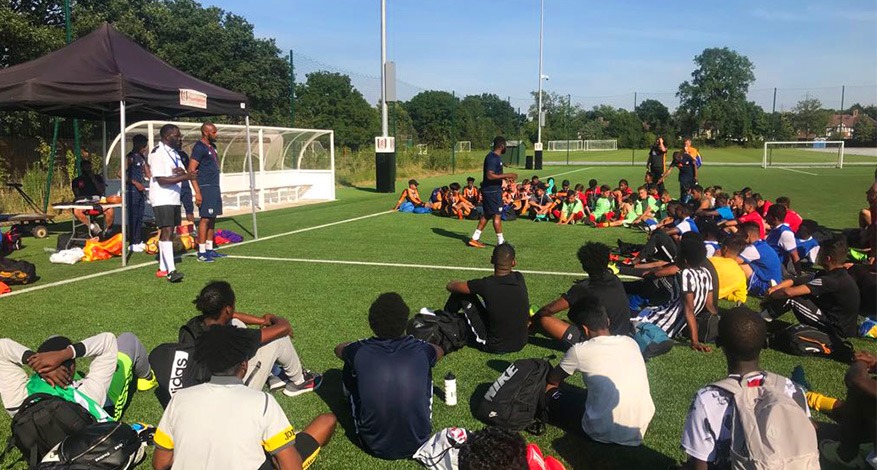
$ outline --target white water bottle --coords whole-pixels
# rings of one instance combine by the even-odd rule
[[[457,393],[456,378],[453,373],[449,372],[445,377],[444,387],[445,391],[445,403],[449,406],[453,406],[457,405]]]

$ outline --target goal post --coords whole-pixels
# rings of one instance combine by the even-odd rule
[[[471,141],[457,141],[455,144],[455,151],[458,152],[462,153],[471,152]]]
[[[584,149],[583,140],[552,140],[547,142],[547,151],[579,151]]]
[[[762,164],[762,168],[775,167],[797,167],[801,168],[812,167],[830,167],[843,168],[844,162],[844,141],[813,140],[815,141],[766,141],[764,145]]]

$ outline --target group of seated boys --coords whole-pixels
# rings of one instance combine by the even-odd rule
[[[465,317],[467,345],[490,354],[518,353],[536,332],[552,338],[566,354],[547,376],[545,388],[549,424],[593,441],[624,446],[641,446],[655,412],[646,364],[635,334],[647,324],[659,327],[671,337],[687,340],[694,351],[711,352],[710,341],[720,346],[728,362],[725,379],[700,389],[694,398],[683,427],[681,445],[688,457],[687,468],[730,468],[750,436],[732,423],[740,413],[736,389],[762,387],[794,405],[782,409],[791,425],[810,422],[810,409],[826,412],[838,424],[794,429],[795,450],[855,469],[877,462],[873,446],[877,429],[877,357],[861,351],[846,356],[848,396],[841,401],[812,391],[801,370],[790,379],[764,370],[758,362],[771,322],[790,310],[800,322],[826,332],[838,345],[856,333],[861,306],[874,275],[873,250],[864,262],[848,263],[851,254],[846,237],[834,236],[815,243],[803,230],[822,230],[791,211],[787,197],[771,204],[744,190],[729,196],[714,187],[712,193],[694,186],[687,201],[667,201],[648,228],[649,240],[620,262],[605,243],[587,242],[576,253],[587,278],[573,284],[566,292],[538,309],[532,307],[523,273],[518,272],[515,248],[504,242],[492,251],[493,273],[485,278],[448,282],[444,313]],[[207,369],[208,380],[172,390],[161,401],[165,409],[154,435],[153,468],[307,468],[334,433],[337,417],[327,412],[296,433],[274,396],[261,390],[283,390],[289,397],[317,389],[324,378],[304,368],[292,343],[290,322],[275,315],[254,316],[237,311],[235,293],[226,281],[207,283],[193,303],[199,313],[179,329],[176,348],[193,346],[191,359]],[[433,368],[450,351],[406,334],[411,310],[397,292],[379,294],[366,315],[373,337],[337,345],[334,352],[342,364],[341,385],[355,425],[356,444],[368,454],[386,460],[410,459],[432,436]],[[47,393],[82,405],[98,421],[121,420],[133,390],[149,390],[166,375],[161,345],[150,355],[134,334],[101,333],[76,343],[59,335],[48,339],[34,351],[8,338],[0,339],[0,400],[12,416],[32,393]],[[489,427],[473,433],[456,458],[460,470],[526,468],[525,444],[520,434]],[[793,437],[774,432],[759,437],[779,450]],[[741,304],[750,296],[762,297],[763,312],[758,313]],[[566,378],[581,372],[587,391],[564,384]],[[646,193],[619,197],[621,205],[654,198]],[[76,372],[77,358],[93,358],[86,375]],[[877,201],[877,183],[867,192],[871,211]],[[601,199],[618,202],[616,191],[601,189]],[[702,329],[715,322],[716,336],[705,338]],[[616,270],[640,279],[623,283]],[[717,299],[732,301],[733,308],[721,309]],[[414,181],[406,197],[417,196]],[[567,192],[567,199],[578,199],[577,192]],[[555,317],[566,310],[568,322]]]

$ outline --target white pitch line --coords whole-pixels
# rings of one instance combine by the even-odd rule
[[[427,265],[400,263],[372,262],[366,261],[338,260],[293,258],[269,257],[241,255],[228,255],[229,259],[288,262],[303,263],[344,265],[403,268],[446,270],[462,271],[493,272],[493,268],[465,267],[437,265]],[[566,276],[584,278],[588,277],[586,273],[554,272],[550,271],[528,270],[519,270],[517,271],[524,274],[541,275]],[[619,275],[619,278],[630,280],[641,279],[636,277],[623,275]]]
[[[774,167],[772,168],[803,174],[814,176],[818,176],[817,174],[800,170],[790,168]]]
[[[582,168],[565,172],[560,173],[552,175],[549,175],[549,177],[555,177],[582,171],[594,168],[592,167],[585,167],[587,168]]]
[[[35,291],[105,276],[148,266],[156,266],[156,262],[152,261],[128,266],[111,270],[58,281],[46,284],[37,285],[10,292],[1,296],[0,299]],[[385,214],[395,212],[394,211],[384,211],[363,216],[295,230],[251,240],[244,241],[239,243],[217,247],[219,249],[230,248],[256,242],[263,241],[285,236],[356,221]]]
[[[63,280],[50,283],[25,288],[20,290],[16,290],[0,296],[1,299],[25,293],[36,291],[53,287],[91,279],[104,276],[118,273],[149,266],[155,266],[157,262],[153,261],[124,267],[83,276]]]

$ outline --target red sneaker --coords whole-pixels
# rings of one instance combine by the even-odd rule
[[[167,277],[168,273],[168,271],[162,270],[157,270],[155,274],[156,277],[159,278],[163,278]]]

